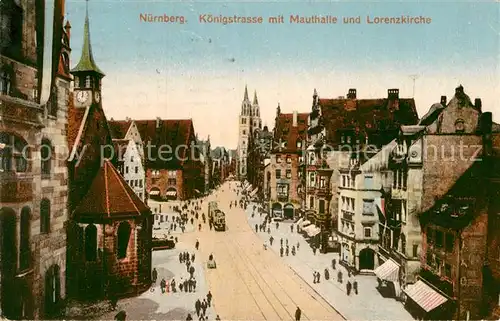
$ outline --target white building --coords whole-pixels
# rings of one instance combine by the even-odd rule
[[[119,164],[118,168],[123,177],[139,198],[143,201],[145,200],[145,172],[140,150],[137,143],[132,139],[127,140],[125,139],[116,140],[113,141],[119,146]]]

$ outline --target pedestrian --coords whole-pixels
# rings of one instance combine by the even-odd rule
[[[267,230],[268,234],[272,233],[271,232],[270,228],[269,226]]]
[[[280,228],[279,227],[279,222],[276,222],[276,229]]]
[[[274,239],[271,235],[270,240],[270,244],[272,247],[272,244],[274,240]]]
[[[216,321],[220,321],[221,320],[219,316],[220,315],[218,315],[217,314]]]
[[[193,319],[191,315],[192,314],[188,314],[186,320],[187,321],[192,321]]]
[[[165,293],[166,281],[163,277],[160,283],[161,292],[164,293]]]
[[[152,272],[152,282],[155,283],[156,283],[157,279],[157,271],[155,267]]]
[[[290,227],[291,227],[291,231],[293,234],[294,227],[293,223]]]
[[[170,283],[171,284],[172,292],[174,292],[175,294],[176,290],[176,284],[175,279],[172,279]]]
[[[332,267],[334,271],[336,268],[336,259],[332,259]]]
[[[280,256],[283,257],[283,254],[284,250],[282,246],[280,249]]]
[[[299,250],[300,246],[300,242],[297,242],[297,252]]]
[[[188,292],[188,280],[184,280],[184,292]]]
[[[280,242],[281,248],[283,245],[283,237],[282,239],[281,237]]]
[[[287,245],[285,253],[287,257],[288,255],[289,257],[289,248]]]
[[[197,279],[193,278],[193,292],[197,291],[196,290],[196,280]]]
[[[296,254],[296,250],[294,245],[292,248],[291,254],[292,253],[293,256],[297,255]]]
[[[211,305],[212,295],[210,291],[209,291],[207,295],[207,301],[209,308]]]
[[[341,271],[339,271],[338,274],[338,281],[339,283],[343,283],[342,276],[343,278],[343,275]]]
[[[320,283],[320,279],[321,275],[318,271],[316,275],[317,275],[317,283]]]
[[[208,306],[206,301],[204,298],[201,306],[203,314],[204,316],[206,312]]]
[[[286,246],[288,246],[288,239],[286,239]]]
[[[355,294],[357,295],[358,293],[358,284],[356,280],[354,280],[353,285],[353,289]]]
[[[195,256],[194,252],[191,256],[191,261],[194,262],[195,260]]]
[[[255,224],[255,231],[257,234],[258,230],[258,224]]]
[[[197,251],[199,248],[199,241],[197,240],[195,244],[195,247]]]
[[[347,294],[348,296],[350,295],[352,286],[350,281],[348,281],[346,285]]]
[[[192,279],[193,277],[193,273],[194,275],[195,270],[194,266],[191,265],[189,269],[189,272]]]
[[[199,231],[201,231],[201,224],[198,224]]]
[[[301,310],[298,306],[295,313],[295,319],[296,321],[300,321],[301,315]]]
[[[179,263],[183,263],[183,253],[179,253]]]
[[[182,279],[181,280],[179,284],[179,291],[182,292],[183,292],[184,283]]]
[[[329,272],[328,268],[325,268],[324,273],[325,280],[329,280]]]
[[[317,278],[316,271],[314,271],[313,274],[313,284],[318,283],[316,282]]]
[[[198,298],[197,301],[195,303],[195,307],[196,313],[198,317],[200,316],[201,304],[200,300]]]
[[[169,293],[170,286],[168,281],[166,281],[165,286],[165,292],[168,293]]]

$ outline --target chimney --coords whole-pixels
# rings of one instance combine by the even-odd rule
[[[156,128],[159,128],[161,123],[161,119],[162,118],[158,117],[156,119]]]
[[[126,117],[126,119],[124,119],[128,122],[132,119],[128,118],[130,117]]]
[[[388,99],[399,99],[399,89],[388,89]]]
[[[298,113],[297,111],[293,111],[293,116],[292,125],[293,127],[297,127],[298,121]]]
[[[455,93],[455,95],[460,95],[464,93],[464,89],[462,85],[460,85],[456,88]]]
[[[348,99],[354,99],[358,98],[356,96],[356,89],[350,88],[352,89],[349,89],[347,96]]]
[[[110,121],[114,121],[114,118],[112,117],[111,116]]]
[[[444,107],[446,107],[447,101],[447,97],[445,96],[441,96],[441,99],[440,104]]]
[[[482,102],[480,98],[476,98],[475,101],[474,105],[476,109],[480,112],[482,112]]]

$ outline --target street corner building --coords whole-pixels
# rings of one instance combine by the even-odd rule
[[[281,217],[285,219],[293,219],[297,218],[301,207],[301,194],[303,190],[301,179],[302,178],[301,165],[303,162],[303,144],[306,142],[308,114],[295,111],[292,113],[282,113],[280,105],[278,105],[276,114],[272,148],[270,152],[270,162],[265,171],[265,187],[269,196],[269,207],[273,217]]]
[[[152,217],[150,209],[142,201],[124,179],[110,161],[106,160],[94,179],[87,194],[73,213],[72,218],[76,224],[72,232],[76,246],[73,249],[71,261],[75,266],[72,276],[72,285],[79,294],[79,299],[96,300],[105,298],[122,297],[136,295],[149,288],[151,282],[150,278],[152,259],[151,253],[152,225]]]
[[[66,235],[68,180],[65,158],[67,149],[66,136],[68,105],[71,78],[69,73],[70,37],[70,24],[64,25],[64,1],[58,0],[44,8],[41,2],[8,0],[0,2],[0,15],[2,22],[0,33],[0,252],[0,316],[12,319],[32,319],[48,317],[55,314],[65,297],[66,245]],[[52,37],[44,37],[44,29],[39,17],[45,17],[45,23],[54,27]],[[26,147],[27,154],[22,153]],[[45,15],[44,10],[51,14]]]
[[[356,89],[348,89],[347,97],[342,96],[334,99],[321,99],[315,89],[313,95],[312,111],[309,115],[308,142],[306,159],[305,190],[305,204],[307,220],[317,225],[322,232],[310,231],[316,233],[322,250],[337,249],[340,253],[340,263],[353,270],[373,270],[375,266],[375,257],[378,247],[378,219],[375,203],[381,196],[382,187],[386,185],[388,179],[387,160],[387,146],[397,135],[401,125],[411,125],[419,122],[414,99],[400,98],[398,89],[389,89],[386,97],[377,99],[358,99]]]

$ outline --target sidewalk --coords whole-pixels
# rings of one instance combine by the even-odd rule
[[[153,268],[156,268],[158,272],[157,282],[152,293],[150,289],[137,297],[120,300],[118,303],[117,310],[98,317],[102,320],[112,320],[117,312],[121,310],[126,311],[128,320],[185,320],[189,312],[194,320],[199,320],[194,308],[196,300],[205,298],[209,290],[204,275],[205,268],[202,264],[203,260],[195,250],[193,245],[178,243],[175,249],[169,250],[157,251],[153,252]],[[179,292],[179,284],[182,278],[189,278],[189,274],[184,263],[179,263],[179,253],[185,251],[196,254],[195,260],[193,264],[195,268],[194,276],[196,280],[196,292]],[[162,294],[159,284],[163,277],[169,282],[175,277],[177,292],[175,293],[170,292]],[[212,302],[212,307],[208,308],[206,314],[208,320],[214,320],[217,315],[214,309],[214,302]]]
[[[346,269],[339,264],[339,253],[320,254],[318,250],[315,255],[303,236],[296,232],[296,225],[292,234],[290,227],[293,223],[279,222],[279,229],[277,230],[275,224],[271,224],[271,234],[264,232],[258,233],[265,244],[279,256],[280,244],[280,239],[283,238],[283,247],[286,248],[285,243],[288,238],[290,250],[299,243],[300,247],[296,255],[283,256],[283,260],[301,277],[348,320],[415,320],[407,311],[402,304],[394,299],[382,297],[376,288],[377,281],[375,276],[365,275],[359,275],[349,278]],[[249,204],[247,211],[247,220],[254,231],[255,224],[261,224],[265,216],[260,217],[256,212],[254,219],[251,215],[253,204]],[[350,278],[351,284],[355,279],[358,283],[358,296],[352,290],[350,296],[347,296],[346,283]],[[313,284],[313,271],[321,273],[320,284]],[[343,273],[343,283],[337,282],[337,274],[339,270]],[[324,274],[325,267],[329,269],[330,280],[325,280]],[[332,259],[337,260],[336,270],[332,269]],[[272,247],[268,244],[271,235],[275,238]]]

